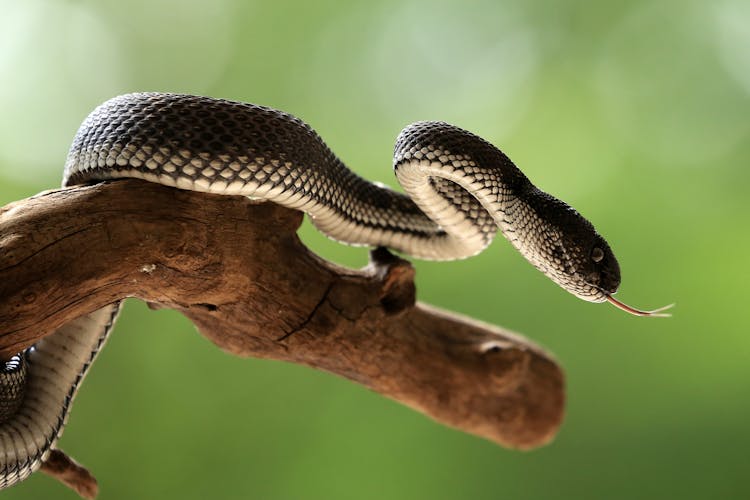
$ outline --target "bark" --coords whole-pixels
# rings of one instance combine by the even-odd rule
[[[0,208],[0,359],[26,348],[71,319],[125,297],[137,297],[156,307],[174,308],[188,317],[208,339],[224,350],[237,355],[276,359],[304,364],[343,376],[426,414],[440,422],[512,448],[528,449],[547,443],[559,428],[564,410],[564,376],[552,356],[517,334],[415,301],[414,271],[409,263],[381,249],[371,252],[371,264],[362,270],[346,269],[326,261],[309,251],[295,235],[303,214],[269,203],[257,203],[243,197],[210,195],[174,189],[135,180],[129,180],[45,192]]]

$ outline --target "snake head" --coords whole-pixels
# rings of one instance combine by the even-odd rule
[[[618,262],[607,242],[595,229],[592,224],[574,209],[562,201],[530,185],[528,189],[520,191],[521,202],[513,212],[510,230],[504,232],[513,245],[536,267],[565,290],[582,299],[592,302],[602,302],[617,291],[620,284],[620,270]]]
[[[580,284],[575,288],[585,293],[577,295],[584,300],[595,302],[601,302],[617,292],[621,281],[619,264],[607,242],[594,230],[593,226],[571,244],[580,250],[579,258],[575,261],[573,279]]]
[[[640,310],[613,298],[620,284],[620,271],[618,262],[607,242],[596,231],[592,224],[574,209],[556,198],[533,187],[523,190],[526,209],[516,210],[520,215],[517,225],[536,228],[533,237],[519,238],[514,234],[522,231],[512,230],[506,233],[511,241],[527,259],[561,287],[580,298],[592,302],[609,302],[618,308],[634,316],[669,317],[664,311],[671,308],[674,304],[651,310]]]

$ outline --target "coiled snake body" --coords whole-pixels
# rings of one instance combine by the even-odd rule
[[[498,229],[526,259],[566,290],[594,303],[612,299],[620,281],[618,264],[607,243],[581,215],[561,201],[537,189],[504,154],[483,139],[454,126],[439,122],[418,122],[404,129],[396,140],[394,170],[408,196],[367,181],[348,169],[309,126],[291,115],[265,107],[217,99],[174,94],[142,93],[117,97],[96,108],[81,125],[69,153],[64,173],[64,186],[111,179],[133,177],[183,189],[262,198],[309,213],[315,226],[331,238],[350,244],[389,247],[422,259],[459,259],[478,253],[490,243]],[[119,309],[119,302],[70,322],[6,364],[0,375],[0,489],[21,481],[40,466],[62,432],[76,390],[111,329]],[[652,314],[630,308],[630,312]]]

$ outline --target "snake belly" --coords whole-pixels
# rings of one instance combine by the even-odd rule
[[[394,169],[406,195],[359,177],[342,163],[312,128],[294,116],[266,107],[212,98],[162,93],[139,93],[117,97],[99,106],[87,117],[76,134],[66,162],[63,186],[123,178],[137,178],[187,190],[260,198],[308,213],[314,225],[329,237],[353,245],[385,246],[422,259],[442,260],[464,258],[482,251],[492,240],[499,229],[530,262],[560,284],[575,255],[558,247],[565,236],[545,220],[544,211],[563,203],[536,189],[505,155],[481,138],[443,122],[420,122],[407,127],[398,137],[394,155]],[[62,433],[74,395],[113,326],[119,307],[119,302],[68,323],[8,363],[0,377],[0,489],[15,484],[39,468]],[[565,287],[578,296],[599,293],[584,283]],[[563,204],[563,219],[573,210]]]

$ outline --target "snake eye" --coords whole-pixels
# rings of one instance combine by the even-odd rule
[[[595,262],[599,262],[603,260],[604,256],[604,252],[601,248],[597,247],[594,247],[591,252],[591,259]]]

